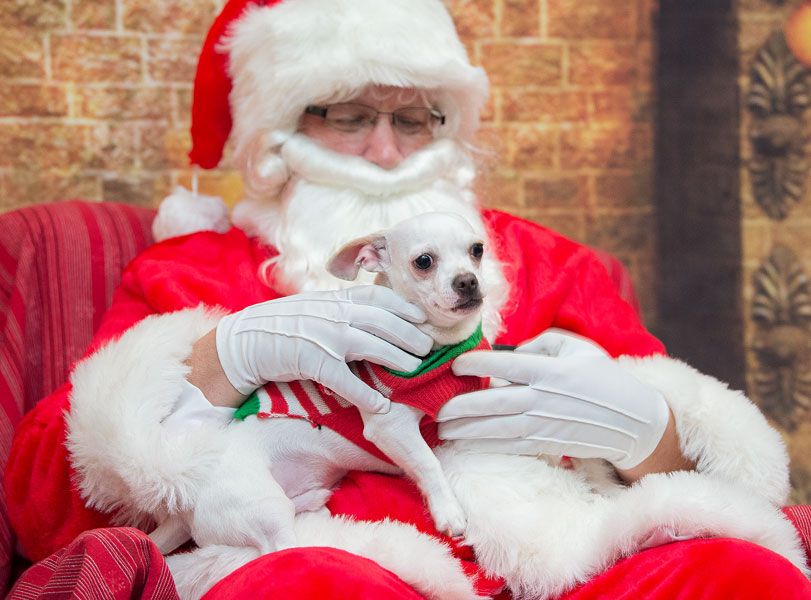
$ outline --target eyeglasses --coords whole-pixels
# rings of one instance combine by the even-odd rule
[[[354,103],[338,103],[324,106],[317,106],[313,105],[306,107],[305,113],[323,118],[326,125],[338,131],[351,134],[358,133],[366,134],[375,126],[380,115],[388,115],[393,129],[400,135],[415,137],[432,134],[434,125],[443,125],[445,121],[445,116],[435,109],[424,107],[405,107],[399,108],[392,112],[379,111],[372,107],[366,105]]]

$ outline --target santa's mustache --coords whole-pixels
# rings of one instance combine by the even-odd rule
[[[295,134],[281,148],[280,155],[290,174],[313,183],[345,189],[354,189],[368,196],[382,196],[412,192],[424,188],[441,179],[448,179],[450,183],[463,188],[471,184],[474,174],[472,162],[465,152],[461,151],[457,143],[447,139],[439,139],[407,157],[392,169],[385,169],[359,156],[341,154],[323,147],[304,135]]]
[[[470,153],[450,139],[440,139],[413,153],[392,169],[384,169],[359,156],[347,155],[327,149],[302,134],[277,134],[270,136],[273,140],[262,142],[263,136],[258,136],[254,145],[239,157],[236,164],[242,163],[247,193],[253,200],[278,198],[284,188],[292,181],[303,179],[320,185],[357,191],[365,195],[382,197],[419,190],[437,181],[444,181],[453,187],[466,188],[470,186],[475,176],[474,164]]]

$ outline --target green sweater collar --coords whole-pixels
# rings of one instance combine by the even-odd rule
[[[479,325],[470,337],[463,341],[453,345],[442,346],[434,350],[425,357],[420,365],[414,371],[408,372],[385,369],[390,373],[396,376],[406,378],[413,378],[439,367],[464,353],[478,346],[481,341],[483,336],[481,324]]]

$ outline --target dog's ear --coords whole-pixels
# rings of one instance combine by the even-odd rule
[[[379,232],[350,242],[338,250],[329,261],[327,268],[330,273],[338,278],[350,281],[355,280],[360,268],[370,272],[382,272],[388,269],[390,265],[390,260],[385,236]]]

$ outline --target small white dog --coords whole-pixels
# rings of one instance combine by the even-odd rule
[[[216,478],[204,483],[192,509],[171,515],[154,515],[162,522],[150,535],[164,554],[170,552],[192,537],[198,545],[225,544],[236,546],[256,546],[262,553],[297,545],[293,522],[295,513],[320,509],[329,497],[331,487],[349,470],[396,472],[394,466],[342,435],[316,427],[312,419],[266,418],[280,414],[260,413],[264,418],[249,417],[231,424],[222,433],[230,438],[228,447],[264,456],[263,470],[244,469],[245,456],[224,457]],[[484,242],[463,217],[448,213],[428,213],[400,222],[392,228],[351,242],[337,252],[327,268],[341,279],[354,280],[361,268],[378,274],[374,283],[385,285],[424,310],[428,320],[417,326],[435,340],[434,349],[467,341],[478,332],[478,342],[486,289],[482,276]],[[408,403],[392,402],[389,413],[378,414],[361,411],[363,436],[415,482],[423,494],[438,530],[457,537],[464,533],[465,516],[446,479],[437,458],[423,438],[420,429],[424,406],[407,398],[410,387],[399,395]],[[453,395],[481,387],[478,378],[452,376],[449,361],[445,369],[444,398],[430,398],[436,409]],[[364,364],[352,366],[390,393],[396,378]],[[292,399],[291,384],[268,384],[265,390]],[[312,397],[330,392],[309,382],[304,387]],[[357,416],[356,409],[347,402],[337,399],[349,419]],[[431,381],[417,388],[424,391]],[[307,413],[300,407],[292,413]]]

